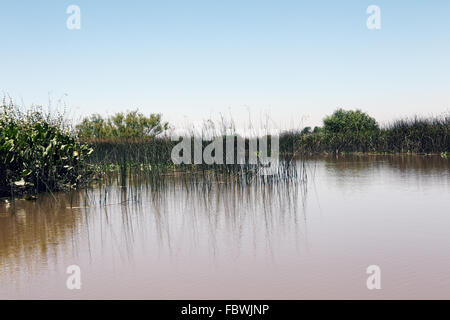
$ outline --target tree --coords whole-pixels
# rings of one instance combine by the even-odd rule
[[[324,125],[323,129],[328,133],[341,134],[356,134],[374,131],[378,131],[379,127],[375,119],[360,110],[351,110],[347,111],[342,109],[337,109],[331,116],[327,116],[323,121]]]
[[[360,110],[351,110],[347,111],[342,109],[338,109],[331,115],[326,117],[323,121],[324,125],[322,130],[323,132],[323,141],[325,145],[331,146],[336,153],[343,151],[360,151],[364,152],[374,149],[379,132],[379,127],[375,119]]]
[[[136,110],[125,113],[118,113],[105,119],[100,114],[95,114],[89,117],[83,119],[81,123],[76,127],[79,137],[86,139],[91,139],[95,138],[100,139],[107,139],[116,138],[133,139],[158,135],[168,129],[168,122],[161,122],[161,114],[151,114],[147,117],[137,110]]]

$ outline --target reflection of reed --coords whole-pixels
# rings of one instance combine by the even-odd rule
[[[155,181],[143,180],[140,173],[130,174],[126,188],[121,188],[122,198],[126,197],[136,199],[130,205],[122,206],[121,218],[125,219],[121,224],[124,243],[131,243],[136,235],[135,228],[141,229],[146,226],[144,231],[140,230],[137,234],[152,232],[159,252],[164,251],[170,255],[174,255],[194,249],[207,243],[209,252],[215,256],[223,243],[234,248],[241,248],[247,245],[242,242],[250,239],[255,246],[263,244],[271,251],[272,237],[281,237],[289,233],[286,229],[294,228],[299,236],[302,224],[298,215],[299,196],[305,195],[304,190],[306,190],[304,182],[291,179],[269,183],[265,180],[256,179],[251,183],[244,183],[240,180],[224,176],[219,179],[204,172],[197,175],[190,175],[164,176]],[[108,202],[115,202],[119,199],[113,192],[105,190],[104,195],[98,194],[95,198],[102,199],[108,194]],[[105,212],[113,212],[117,210],[113,207],[104,207]],[[103,190],[97,190],[100,194]]]
[[[276,256],[292,245],[299,251],[306,245],[306,224],[305,211],[307,190],[305,161],[297,161],[290,179],[255,178],[249,179],[245,176],[234,177],[206,171],[157,175],[138,170],[128,172],[125,183],[120,175],[108,175],[93,188],[66,194],[56,194],[52,196],[42,196],[35,202],[17,200],[14,206],[0,203],[0,277],[21,270],[33,271],[39,264],[51,265],[62,256],[73,257],[91,262],[108,258],[127,262],[140,255],[175,258],[180,255],[203,255],[209,257],[222,257],[235,258],[243,255]],[[366,155],[321,158],[306,162],[309,169],[322,162],[326,168],[325,177],[337,178],[340,186],[351,183],[357,176],[357,185],[370,184],[378,170],[393,176],[406,174],[420,179],[437,179],[449,183],[450,161],[439,157]]]
[[[305,181],[298,179],[271,179],[267,177],[248,180],[236,179],[203,171],[197,174],[149,176],[138,172],[128,172],[126,187],[121,177],[112,175],[95,188],[52,196],[43,196],[36,202],[17,201],[15,213],[0,219],[0,268],[2,274],[12,273],[16,269],[31,269],[42,263],[50,265],[59,259],[61,255],[94,261],[102,260],[105,255],[114,260],[127,261],[139,254],[166,257],[202,253],[211,257],[221,256],[225,253],[235,257],[242,254],[275,253],[286,241],[300,248],[305,226],[299,215],[299,202],[305,194]]]

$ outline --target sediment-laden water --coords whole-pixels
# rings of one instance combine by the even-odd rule
[[[151,181],[144,176],[131,177],[126,187],[114,179],[108,184],[77,192],[41,195],[37,201],[16,200],[0,203],[0,298],[69,298],[202,299],[260,299],[345,298],[375,299],[380,298],[449,298],[450,291],[450,160],[439,157],[411,156],[344,156],[298,160],[298,166],[306,165],[307,181],[292,179],[275,183],[256,182],[244,184],[232,179],[212,179],[201,176],[194,178],[167,175]],[[82,290],[68,290],[66,268],[76,264],[81,268]],[[378,265],[381,269],[381,290],[367,290],[368,265]]]

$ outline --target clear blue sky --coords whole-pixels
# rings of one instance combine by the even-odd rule
[[[238,120],[248,117],[248,108],[255,117],[267,112],[280,126],[287,127],[298,124],[302,117],[307,117],[303,124],[318,125],[323,117],[338,107],[364,109],[382,122],[403,115],[440,113],[450,109],[450,0],[420,1],[342,0],[316,1],[212,0],[155,1],[51,0],[30,1],[16,0],[2,0],[0,6],[0,90],[25,104],[46,104],[50,96],[54,101],[63,96],[72,114],[79,116],[95,112],[109,114],[121,110],[137,108],[145,112],[163,113],[165,119],[175,122],[194,121],[220,113],[232,113]],[[66,29],[67,7],[73,3],[81,8],[81,30]],[[381,8],[381,30],[368,30],[366,8],[373,3]]]

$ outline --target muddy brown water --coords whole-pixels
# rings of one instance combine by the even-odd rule
[[[0,205],[0,299],[96,299],[351,299],[385,299],[450,299],[450,160],[435,156],[347,156],[310,159],[306,161],[308,180],[306,184],[290,182],[273,185],[254,184],[244,186],[231,182],[189,183],[177,177],[167,177],[162,187],[154,188],[143,177],[125,189],[117,183],[69,194],[41,195],[37,201],[16,200],[14,205],[2,201]],[[68,290],[66,268],[77,264],[81,270],[82,290]],[[375,264],[381,268],[381,290],[368,290],[366,268]]]

